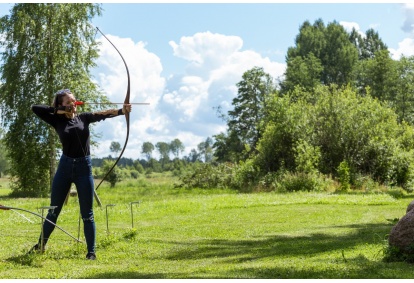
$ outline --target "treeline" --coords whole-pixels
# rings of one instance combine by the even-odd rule
[[[196,149],[192,149],[188,155],[180,158],[180,154],[186,149],[183,144],[179,139],[175,139],[169,143],[165,142],[157,142],[155,145],[150,142],[144,142],[141,148],[141,152],[147,159],[135,159],[122,157],[117,164],[118,165],[108,176],[108,180],[113,187],[121,180],[127,178],[137,178],[142,174],[147,175],[155,172],[159,173],[166,172],[171,172],[176,176],[181,176],[196,165],[205,162],[211,162],[213,157],[213,151],[212,147],[213,141],[211,138],[207,138],[206,140],[198,144]],[[114,163],[117,158],[110,156],[103,158],[92,158],[93,174],[95,178],[101,178],[105,176]],[[117,142],[112,142],[110,148],[116,157],[121,149],[121,145]],[[159,158],[157,159],[153,157],[155,149],[158,154]]]
[[[157,142],[155,145],[150,142],[144,142],[141,148],[141,154],[147,158],[145,159],[135,159],[122,157],[117,164],[122,167],[133,166],[137,167],[139,163],[144,168],[151,168],[157,172],[168,171],[171,169],[171,162],[175,162],[179,160],[185,163],[206,162],[212,161],[213,157],[213,141],[209,136],[206,140],[198,144],[196,149],[192,148],[188,155],[181,157],[179,156],[184,152],[185,147],[179,139],[175,139],[170,142]],[[92,158],[92,165],[95,167],[102,167],[106,161],[115,160],[116,158],[109,155],[108,157],[100,158]],[[111,142],[110,150],[116,157],[121,149],[121,145],[117,142]],[[158,154],[158,159],[154,158],[154,152]]]
[[[386,45],[372,28],[364,36],[353,30],[349,33],[339,24],[335,22],[325,25],[321,19],[312,24],[307,21],[301,27],[295,41],[296,45],[288,49],[286,59],[287,67],[283,78],[274,78],[258,67],[244,73],[242,80],[237,85],[239,94],[232,101],[233,109],[227,112],[227,131],[214,136],[214,163],[202,166],[182,178],[182,186],[193,187],[228,187],[243,191],[264,190],[288,191],[307,190],[350,190],[377,191],[392,189],[412,191],[414,176],[414,141],[413,131],[414,115],[414,57],[403,57],[393,61]]]

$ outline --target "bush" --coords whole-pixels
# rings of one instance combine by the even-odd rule
[[[314,174],[309,174],[301,172],[295,173],[287,172],[282,175],[280,180],[278,183],[278,191],[294,192],[299,191],[324,191],[325,185],[323,181],[318,175]]]
[[[131,173],[130,174],[131,178],[136,179],[140,176],[139,175],[138,171],[133,170],[129,172]]]
[[[175,185],[176,187],[187,188],[201,188],[205,189],[214,188],[228,188],[232,186],[233,173],[233,169],[231,165],[226,163],[215,165],[208,163],[204,163],[194,167],[190,170],[182,175],[179,179],[180,183]]]
[[[339,164],[338,171],[339,181],[341,186],[340,187],[341,190],[343,191],[347,191],[350,189],[351,185],[350,183],[351,179],[351,175],[349,166],[347,161],[343,161]]]
[[[409,252],[406,252],[402,251],[397,247],[389,245],[385,247],[383,251],[384,255],[383,261],[388,262],[401,262],[403,261],[409,263],[414,263],[414,255],[413,250],[414,252],[414,247],[413,245],[409,247]]]
[[[342,190],[348,190],[353,183],[356,174],[371,176],[375,180],[383,184],[389,184],[402,187],[407,190],[412,189],[412,183],[414,179],[413,158],[414,143],[412,141],[413,129],[406,124],[398,122],[398,117],[394,111],[369,95],[361,97],[350,87],[343,88],[321,86],[315,89],[313,100],[307,99],[296,93],[296,99],[292,100],[288,94],[282,97],[276,96],[270,103],[268,119],[264,132],[257,146],[258,154],[254,159],[260,175],[264,176],[269,172],[278,172],[282,170],[297,171],[307,173],[316,172],[337,177],[342,186]]]

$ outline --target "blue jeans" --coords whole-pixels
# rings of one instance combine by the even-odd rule
[[[76,185],[80,207],[81,216],[84,224],[84,231],[88,252],[95,252],[96,230],[94,219],[93,207],[94,191],[94,183],[92,173],[91,158],[89,156],[78,158],[72,158],[62,155],[59,163],[58,168],[53,180],[52,186],[50,206],[58,206],[53,210],[49,210],[46,218],[55,223],[56,223],[70,189],[72,182]],[[43,225],[43,244],[46,244],[55,227],[46,220]],[[39,238],[39,246],[41,242],[41,235]]]

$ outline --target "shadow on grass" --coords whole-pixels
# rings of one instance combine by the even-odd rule
[[[6,200],[15,199],[15,198],[9,195],[0,195],[0,200]]]
[[[154,273],[126,272],[110,272],[98,274],[93,278],[146,278],[150,279],[181,278],[210,278],[214,279],[223,278],[290,278],[294,279],[305,278],[377,278],[392,277],[392,264],[387,264],[381,261],[381,250],[378,251],[378,261],[371,261],[363,255],[347,258],[346,251],[364,244],[383,244],[393,224],[362,224],[358,225],[337,226],[333,228],[350,228],[355,229],[352,233],[337,235],[317,233],[301,236],[271,235],[254,239],[239,240],[229,239],[208,239],[189,241],[166,241],[158,240],[153,242],[160,242],[172,245],[175,251],[160,258],[173,262],[178,261],[212,259],[217,265],[217,271],[204,271],[194,274],[186,273],[182,269],[172,273],[158,273],[154,267]],[[315,270],[310,266],[297,266],[298,262],[292,262],[291,257],[297,257],[304,261],[323,253],[337,255],[326,263],[321,262],[321,266],[327,263],[328,267]],[[266,266],[251,267],[256,260],[265,259]],[[279,263],[277,267],[268,267],[275,258]],[[220,263],[227,267],[225,271],[220,270]],[[286,258],[286,265],[283,264],[283,258]],[[384,269],[389,271],[385,273]]]
[[[184,246],[180,250],[166,257],[170,260],[196,259],[205,258],[220,258],[231,261],[235,258],[239,261],[249,261],[262,258],[271,257],[296,256],[311,256],[321,253],[345,250],[364,243],[378,243],[386,239],[386,235],[390,232],[392,224],[365,224],[362,225],[335,226],[335,228],[352,228],[356,230],[353,233],[337,236],[329,234],[317,233],[301,236],[273,235],[256,239],[242,240],[212,239],[193,242],[176,242],[172,244]]]
[[[31,254],[27,253],[26,254],[9,257],[6,261],[9,262],[20,265],[24,266],[35,267],[40,267],[41,265],[36,259],[36,258],[35,254]]]

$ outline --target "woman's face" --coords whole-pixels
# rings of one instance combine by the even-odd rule
[[[76,113],[77,105],[75,103],[76,100],[73,94],[66,94],[63,98],[62,102],[62,106],[72,106],[74,110],[73,112]]]

